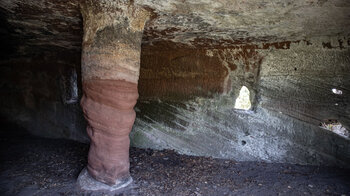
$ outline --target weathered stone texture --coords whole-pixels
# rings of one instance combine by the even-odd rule
[[[139,75],[140,63],[140,51],[143,26],[147,18],[147,12],[139,8],[135,7],[127,1],[86,1],[81,4],[84,22],[84,34],[82,50],[82,62],[83,96],[81,100],[81,105],[86,119],[88,123],[87,132],[91,140],[89,152],[87,169],[90,175],[95,179],[106,184],[113,185],[120,183],[125,183],[130,179],[129,168],[129,134],[133,126],[136,115],[133,109],[137,101],[138,95],[137,84]]]
[[[307,1],[303,0],[273,0],[269,1],[257,0],[251,0],[247,1],[243,0],[218,0],[214,2],[205,0],[173,1],[162,0],[156,1],[153,0],[149,1],[136,0],[135,2],[141,4],[145,4],[154,10],[155,19],[145,29],[144,43],[153,43],[166,40],[181,43],[189,43],[193,45],[229,46],[233,44],[261,42],[279,42],[289,40],[299,40],[308,39],[317,36],[347,35],[349,33],[350,17],[347,13],[350,13],[350,3],[346,0],[329,1],[311,0]]]
[[[167,48],[143,47],[141,57],[141,72],[139,84],[139,92],[142,99],[146,100],[153,99],[187,100],[195,97],[196,96],[209,96],[218,93],[223,93],[224,89],[224,82],[228,74],[227,68],[223,65],[221,60],[216,56],[207,56],[205,50],[201,49],[182,48],[167,50]]]
[[[88,164],[87,168],[90,174],[97,180],[107,184],[114,185],[121,179],[125,178],[129,178],[129,132],[131,131],[136,115],[133,109],[138,97],[137,88],[137,84],[132,83],[119,80],[85,80],[83,83],[83,88],[84,94],[81,100],[81,105],[84,111],[85,117],[88,122],[87,132],[91,140],[88,158]]]
[[[15,56],[8,60],[2,60],[0,63],[0,81],[1,85],[0,106],[1,110],[0,114],[2,119],[17,123],[28,130],[33,134],[41,136],[56,138],[69,138],[75,140],[87,142],[88,140],[84,130],[86,125],[78,100],[81,93],[80,51],[73,52],[64,50],[55,47],[43,49],[42,47],[32,47],[32,51],[26,51],[26,56]],[[74,88],[77,88],[78,98],[74,101],[72,94]],[[70,81],[76,72],[76,83]]]
[[[75,93],[77,88],[79,100],[82,92],[81,81],[98,80],[109,83],[108,88],[92,87],[92,93],[110,94],[121,97],[123,92],[113,90],[122,80],[136,85],[140,74],[139,90],[141,102],[136,105],[137,116],[131,142],[135,147],[170,148],[182,153],[245,160],[257,160],[306,164],[349,165],[349,140],[319,127],[319,123],[325,119],[337,119],[349,129],[350,122],[349,89],[350,3],[346,0],[327,1],[281,0],[262,1],[224,0],[211,1],[203,0],[156,0],[114,1],[102,0],[100,5],[85,9],[96,2],[91,0],[84,4],[71,0],[58,1],[48,0],[2,0],[0,4],[1,73],[0,82],[0,96],[1,115],[22,125],[35,134],[48,137],[60,137],[86,141],[85,128],[86,124]],[[233,108],[240,89],[244,85],[249,88],[254,110],[245,112]],[[343,91],[341,96],[331,92],[332,87]],[[86,18],[84,35],[82,15]],[[111,100],[102,100],[107,104],[112,103],[119,105]],[[146,17],[150,17],[149,23],[143,24]],[[80,59],[82,53],[83,63],[82,69]],[[74,72],[78,80],[74,84]],[[131,105],[136,101],[134,96]]]
[[[145,148],[169,148],[185,154],[202,155],[246,161],[258,160],[276,162],[287,162],[303,164],[316,164],[337,165],[347,167],[350,157],[350,141],[320,127],[319,123],[326,119],[337,119],[348,126],[349,112],[349,70],[349,45],[342,49],[333,49],[325,48],[322,43],[332,41],[332,46],[338,47],[333,40],[341,39],[346,43],[347,38],[335,38],[331,40],[326,38],[318,38],[312,40],[288,44],[288,48],[285,44],[257,45],[254,50],[255,57],[252,62],[256,62],[260,70],[253,83],[249,83],[249,77],[243,77],[247,74],[244,63],[230,74],[231,86],[232,91],[227,94],[217,94],[210,98],[197,98],[179,103],[174,100],[147,101],[141,102],[137,105],[138,116],[131,136],[133,145]],[[234,102],[242,85],[247,85],[252,92],[257,92],[251,98],[255,103],[255,108],[251,111],[234,110]],[[230,49],[222,49],[227,56],[226,61],[233,63],[243,61],[236,58],[240,50]],[[339,96],[332,93],[332,87],[342,90],[343,94]],[[207,54],[212,55],[221,50],[208,49]],[[241,68],[243,74],[237,74]]]
[[[214,2],[205,0],[190,0],[186,1],[180,0],[133,0],[133,4],[147,9],[152,12],[151,19],[145,27],[145,34],[142,41],[147,44],[154,44],[164,41],[169,41],[197,46],[208,46],[217,47],[235,44],[262,42],[280,42],[288,40],[298,40],[309,39],[316,36],[349,35],[350,16],[346,13],[350,13],[350,3],[346,0],[327,1],[313,0],[273,0],[269,1],[261,0],[218,0]],[[11,34],[25,39],[27,44],[21,46],[28,47],[32,45],[53,45],[69,49],[80,47],[82,29],[79,5],[80,1],[72,0],[55,1],[51,0],[2,0],[0,4],[1,11],[5,16],[15,32]],[[119,1],[103,0],[101,6],[97,6],[93,12],[98,15],[99,10],[106,10],[113,11],[119,6],[123,9],[124,4],[118,5]],[[143,21],[135,18],[131,23],[133,29],[142,29]],[[104,16],[99,16],[100,23],[105,20]],[[98,27],[90,28],[92,36],[92,31],[97,31]]]

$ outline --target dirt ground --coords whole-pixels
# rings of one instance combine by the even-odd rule
[[[123,191],[114,194],[119,195],[350,195],[350,170],[337,168],[283,164],[276,164],[256,162],[239,162],[209,158],[180,155],[172,151],[161,151],[130,148],[131,174],[134,180],[133,185]],[[88,145],[61,139],[47,139],[18,134],[12,136],[0,134],[0,195],[107,195],[102,193],[88,193],[78,190],[75,183],[78,175],[86,164],[87,160]]]

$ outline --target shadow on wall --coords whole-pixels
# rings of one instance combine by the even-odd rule
[[[28,51],[23,51],[27,55],[19,56],[15,56],[8,60],[0,61],[1,67],[1,76],[0,82],[1,86],[0,111],[1,115],[6,117],[8,121],[16,123],[20,125],[31,133],[39,136],[55,138],[66,138],[84,142],[88,142],[85,130],[86,123],[80,107],[79,101],[81,85],[80,66],[80,51],[70,51],[60,48],[44,48],[39,47],[33,47]]]
[[[329,49],[322,46],[323,41],[334,38],[316,38],[310,41],[290,43],[287,47],[240,47],[228,49],[213,49],[203,50],[202,54],[217,59],[218,63],[209,64],[207,70],[213,69],[223,70],[222,79],[215,79],[216,85],[222,89],[215,91],[205,90],[209,93],[204,96],[194,94],[179,92],[174,99],[168,92],[173,92],[177,90],[164,84],[171,83],[181,88],[188,88],[186,84],[175,83],[183,76],[195,80],[200,78],[196,74],[178,75],[181,66],[189,67],[202,65],[195,60],[197,55],[192,55],[193,60],[181,61],[173,70],[171,59],[159,61],[166,53],[182,54],[174,52],[158,52],[153,50],[143,51],[149,61],[142,61],[141,68],[140,85],[144,79],[153,85],[140,86],[140,100],[136,107],[138,117],[131,134],[132,145],[143,148],[172,149],[184,154],[199,155],[234,159],[240,161],[253,161],[284,162],[301,164],[349,166],[350,160],[350,140],[319,127],[319,122],[327,118],[343,119],[339,122],[349,122],[349,114],[347,110],[350,100],[345,98],[350,87],[349,47],[341,49]],[[152,88],[152,92],[159,90],[166,96],[148,97],[147,88]],[[337,90],[342,90],[342,97],[330,90],[337,86]],[[161,70],[166,71],[166,78],[156,74]],[[157,81],[164,81],[160,88],[157,82],[151,83],[153,79]],[[241,50],[247,50],[253,48],[248,56]],[[252,72],[247,67],[251,68],[255,66],[258,71]],[[204,84],[199,81],[192,89]],[[328,70],[334,70],[330,74]]]

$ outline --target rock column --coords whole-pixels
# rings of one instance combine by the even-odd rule
[[[81,100],[81,104],[85,117],[88,122],[87,132],[91,140],[88,158],[87,170],[83,171],[78,180],[81,189],[97,190],[101,188],[98,187],[92,188],[91,185],[95,179],[97,183],[103,182],[103,186],[107,185],[110,187],[119,188],[131,182],[131,178],[129,172],[129,134],[132,128],[136,115],[133,108],[137,102],[138,94],[137,86],[139,75],[142,32],[146,21],[148,17],[148,13],[144,10],[134,5],[133,1],[117,0],[113,1],[103,0],[87,0],[81,3],[81,7],[84,23],[84,34],[82,50],[82,62],[83,96]],[[89,186],[85,185],[90,182]]]

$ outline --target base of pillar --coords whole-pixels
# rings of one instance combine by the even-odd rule
[[[114,192],[122,189],[126,187],[131,184],[133,180],[132,179],[131,177],[128,178],[117,182],[115,185],[111,186],[98,181],[93,178],[88,172],[86,168],[84,168],[81,172],[77,180],[77,184],[80,189],[84,191],[89,191]]]

